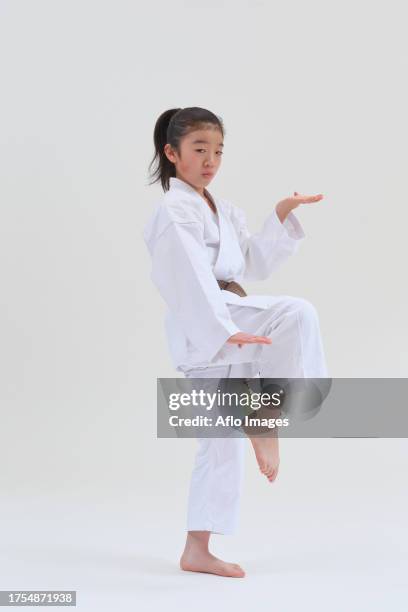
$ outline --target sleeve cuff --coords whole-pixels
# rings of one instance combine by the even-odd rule
[[[214,345],[208,356],[208,360],[212,361],[223,347],[224,345],[231,336],[241,331],[232,320],[223,322],[224,333],[220,334],[217,341]]]
[[[227,336],[226,340],[231,336],[241,331],[233,321],[231,320],[230,322],[226,322],[225,325],[225,327],[229,335]]]
[[[279,224],[282,229],[282,234],[286,233],[285,234],[291,238],[295,240],[299,240],[304,238],[305,234],[303,229],[299,221],[293,212],[294,211],[289,212],[283,223],[280,220],[278,216],[275,207],[274,211],[274,215],[275,223]]]

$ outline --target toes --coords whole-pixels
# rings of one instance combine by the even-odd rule
[[[228,566],[223,568],[223,575],[231,577],[232,576],[240,577],[245,575],[245,572],[238,565],[234,564],[229,564],[229,568]]]

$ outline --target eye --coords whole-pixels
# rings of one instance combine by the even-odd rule
[[[201,152],[206,150],[205,149],[196,149],[197,152]],[[217,153],[220,155],[224,154],[223,153],[223,151],[218,151]]]

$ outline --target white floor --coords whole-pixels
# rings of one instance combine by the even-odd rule
[[[135,489],[128,492],[118,487],[103,491],[91,488],[51,493],[17,492],[1,499],[1,548],[0,589],[5,590],[73,589],[77,591],[77,608],[84,611],[177,610],[208,610],[209,604],[216,610],[247,610],[254,606],[281,612],[302,610],[340,612],[406,611],[408,607],[408,551],[406,470],[399,471],[405,441],[398,441],[400,451],[383,456],[384,441],[353,441],[352,445],[333,440],[324,442],[339,458],[330,471],[331,478],[326,480],[327,456],[321,464],[292,461],[287,449],[296,443],[305,455],[312,441],[286,442],[286,462],[282,463],[278,480],[271,485],[258,473],[248,448],[247,477],[243,498],[240,531],[236,536],[213,536],[213,552],[227,560],[238,562],[248,571],[245,579],[232,579],[180,571],[178,566],[184,535],[185,490],[138,495]],[[177,485],[177,474],[170,472],[165,478]]]

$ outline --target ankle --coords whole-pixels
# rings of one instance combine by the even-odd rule
[[[184,552],[187,553],[193,552],[198,553],[209,553],[209,532],[188,532]]]

